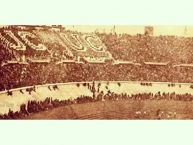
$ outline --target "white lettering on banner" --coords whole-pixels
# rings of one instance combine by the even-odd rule
[[[29,32],[21,31],[19,31],[18,34],[25,42],[27,44],[33,49],[38,50],[47,50],[46,46],[42,44],[40,44],[36,45],[29,41],[27,37],[25,36],[28,36],[32,38],[37,38],[35,35]]]
[[[90,61],[97,61],[104,62],[106,58],[104,57],[83,57],[85,60]]]
[[[0,34],[0,45],[2,45],[10,54],[14,54],[15,57],[17,61],[20,61],[20,56],[15,52],[11,50],[13,49],[8,49],[12,47],[12,43],[11,43]]]
[[[10,30],[5,30],[4,32],[8,35],[13,39],[16,41],[17,45],[14,44],[10,42],[6,39],[3,39],[7,46],[16,50],[26,50],[26,46],[21,42],[19,40]],[[1,36],[3,37],[2,34]]]
[[[63,57],[69,56],[67,57],[74,57],[73,53],[71,52],[67,46],[63,43],[59,42],[59,43],[62,47],[64,50],[63,51],[63,55],[62,53]]]
[[[63,50],[63,55],[66,56],[74,57],[73,53],[67,49],[65,48],[64,52]]]
[[[8,47],[10,44],[7,39],[5,39],[0,33],[0,39],[2,42],[1,43],[4,47]]]
[[[77,42],[78,42],[79,46],[73,44],[72,41],[69,40],[67,35],[63,33],[60,33],[60,35],[71,47],[73,49],[77,51],[86,51],[87,49],[83,44],[80,39],[79,36],[80,35],[75,34],[71,34],[72,38]]]
[[[101,42],[99,38],[97,36],[93,35],[87,35],[84,37],[89,46],[95,51],[105,52],[103,51],[105,51],[104,47]],[[97,46],[93,45],[94,44],[90,41],[91,39],[95,41],[96,43],[98,42],[101,44]]]
[[[108,57],[112,55],[106,50],[106,46],[103,44],[99,37],[93,34],[75,34],[77,33],[72,34],[68,32],[67,33],[63,32],[55,33],[48,33],[50,32],[39,34],[40,32],[37,31],[38,34],[34,33],[34,32],[22,30],[18,30],[18,35],[14,35],[13,31],[9,30],[4,30],[3,34],[0,33],[0,38],[1,44],[5,47],[10,50],[26,50],[26,46],[25,45],[29,46],[30,48],[39,51],[46,51],[46,56],[48,51],[52,58],[56,58],[56,57],[60,59],[63,57],[70,58],[76,56],[74,55],[83,56],[100,57],[96,59],[97,62],[98,61],[103,61],[102,57]],[[94,58],[93,61],[95,61],[95,60]]]

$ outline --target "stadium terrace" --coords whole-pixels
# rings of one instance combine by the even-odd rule
[[[154,36],[147,32],[143,34],[139,34],[135,35],[110,33],[111,34],[94,32],[92,33],[85,33],[67,30],[61,26],[7,26],[0,29],[0,95],[2,99],[4,95],[14,98],[15,93],[18,96],[22,94],[31,95],[26,97],[25,103],[30,100],[34,100],[33,93],[37,95],[34,88],[41,88],[42,93],[44,93],[48,90],[50,86],[56,85],[59,89],[63,89],[57,84],[68,85],[71,92],[75,91],[79,84],[86,83],[91,84],[96,81],[96,85],[100,85],[100,82],[105,82],[104,84],[115,82],[120,88],[124,82],[129,82],[125,89],[131,88],[131,83],[140,85],[140,88],[147,87],[153,87],[156,85],[150,86],[157,82],[167,84],[163,88],[174,88],[177,86],[176,90],[183,86],[188,90],[192,90],[193,74],[193,37],[162,36]],[[72,94],[77,97],[81,95],[85,95],[88,100],[90,100],[90,96],[96,95],[94,91],[90,88],[87,90],[82,89],[82,92],[88,92],[88,94]],[[112,91],[114,89],[108,89],[108,85],[104,85],[103,92],[108,90]],[[18,110],[23,100],[16,106],[14,111]],[[153,90],[148,89],[142,93],[152,93]],[[47,94],[41,99],[46,99],[51,94]],[[57,93],[61,95],[65,93],[59,92]],[[10,101],[9,98],[3,101]],[[63,87],[64,91],[68,88]],[[6,108],[4,112],[9,111]],[[67,97],[70,99],[71,95]],[[136,93],[140,93],[138,90]],[[183,93],[187,95],[185,91]]]
[[[125,81],[146,81],[169,82],[191,83],[193,75],[192,70],[193,63],[192,56],[193,38],[188,37],[162,36],[152,36],[147,34],[141,35],[141,34],[133,36],[126,34],[121,35],[100,33],[96,32],[91,34],[70,31],[60,26],[8,26],[0,29],[0,62],[1,64],[0,71],[2,78],[0,82],[0,90],[7,90],[20,87],[54,83],[61,83],[75,81]]]

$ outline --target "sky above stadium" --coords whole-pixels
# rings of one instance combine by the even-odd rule
[[[72,26],[72,25],[70,26],[62,25],[67,29],[81,32],[85,32],[90,33],[97,31],[100,32],[104,32],[108,33],[113,32],[114,27],[117,34],[121,34],[126,33],[132,35],[140,34],[144,34],[144,27],[146,27],[141,25],[131,26],[132,25],[128,26],[124,25],[125,26],[112,26],[114,25],[108,26],[107,25],[101,26],[90,26],[84,25],[86,26],[80,26],[76,25]],[[178,25],[170,26],[154,26],[150,25],[153,27],[154,27],[154,36],[165,35],[174,35],[178,36],[193,37],[193,26],[176,26]],[[1,28],[3,26],[1,25],[0,25]]]
[[[173,35],[189,37],[193,37],[193,26],[153,26],[154,28],[154,36],[165,35]],[[112,26],[78,26],[74,25],[76,26],[63,26],[67,29],[74,30],[82,32],[92,32],[96,31],[109,33],[110,31],[111,33],[114,28],[113,24]],[[115,31],[118,35],[119,34],[125,33],[133,35],[140,34],[144,34],[144,27],[146,26],[115,26]]]

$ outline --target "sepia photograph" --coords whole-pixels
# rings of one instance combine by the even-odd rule
[[[27,0],[0,0],[0,121],[0,144],[5,145],[61,145],[65,144],[70,145],[187,145],[193,144],[192,138],[193,122],[193,22],[191,15],[193,2],[188,0],[116,0]]]
[[[98,25],[94,26],[88,25],[0,25],[0,32],[0,119],[45,120],[132,120],[178,120],[193,119],[193,33],[193,26],[179,26],[167,25],[161,26],[155,25]]]

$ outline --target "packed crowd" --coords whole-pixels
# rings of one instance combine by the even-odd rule
[[[189,66],[183,67],[173,67],[173,64],[188,63],[192,63],[193,61],[191,56],[192,54],[193,38],[170,36],[157,36],[139,35],[133,36],[126,34],[121,35],[100,33],[96,33],[105,45],[115,60],[138,62],[142,65],[127,65],[121,64],[113,65],[112,63],[106,62],[102,64],[91,64],[87,63],[83,64],[57,64],[56,62],[67,59],[68,60],[73,58],[78,59],[74,55],[69,53],[67,49],[65,49],[59,38],[57,33],[44,29],[40,31],[30,27],[25,30],[19,27],[16,29],[11,27],[1,28],[1,30],[8,30],[11,29],[15,36],[20,37],[18,34],[18,30],[26,31],[29,32],[36,31],[36,39],[29,37],[28,39],[37,45],[40,43],[45,44],[48,48],[46,52],[38,51],[35,53],[33,49],[28,49],[24,52],[15,53],[15,51],[7,49],[2,45],[0,45],[0,77],[1,75],[0,84],[0,91],[27,86],[31,86],[54,83],[77,82],[90,81],[141,81],[168,82],[191,83],[193,79],[193,67]],[[18,60],[18,55],[23,56],[25,54],[28,64],[17,64],[1,65],[10,60]],[[167,65],[145,65],[146,60],[148,62],[171,62]],[[43,60],[48,59],[48,62],[40,63],[35,63],[30,60]],[[1,34],[7,38],[10,42],[14,41],[2,31]],[[66,33],[72,33],[72,31],[67,30]],[[48,58],[50,54],[53,56]],[[149,84],[141,84],[144,85],[151,85]],[[21,40],[24,44],[24,40]],[[26,47],[30,47],[28,44]],[[77,34],[82,33],[76,32]]]
[[[37,113],[41,111],[46,111],[44,110],[52,109],[57,107],[69,105],[74,104],[78,104],[90,102],[96,101],[91,97],[89,96],[83,96],[83,95],[73,100],[72,99],[62,100],[57,99],[53,100],[51,97],[47,97],[44,101],[38,101],[34,100],[28,101],[28,103],[27,104],[23,104],[20,106],[20,110],[15,112],[10,109],[9,108],[9,112],[4,114],[0,114],[0,119],[19,119],[27,115],[34,114],[32,113]]]
[[[23,104],[20,106],[20,110],[15,112],[10,109],[9,108],[9,112],[4,114],[0,114],[0,119],[19,119],[32,114],[62,106],[65,106],[75,104],[79,104],[92,102],[101,101],[109,101],[128,100],[165,100],[184,101],[193,101],[193,95],[187,93],[185,94],[165,93],[166,92],[162,93],[159,92],[155,94],[149,93],[145,93],[133,94],[129,95],[125,93],[119,94],[113,92],[109,90],[107,94],[104,94],[102,90],[96,97],[86,96],[83,95],[75,99],[59,100],[57,99],[53,100],[52,97],[48,97],[43,101],[32,100],[27,103],[28,104]],[[142,112],[139,110],[135,112],[135,118],[138,119],[143,117],[147,117],[148,113],[150,113],[150,111],[149,110]],[[157,119],[161,119],[163,115],[163,110],[162,112],[159,108],[156,113]],[[172,112],[167,113],[169,119],[173,114],[176,118],[176,112],[170,113]]]
[[[189,67],[190,68],[183,67],[177,68],[173,68],[169,66],[144,66],[124,65],[118,64],[120,65],[114,65],[106,63],[104,64],[65,64],[45,63],[32,63],[28,65],[13,64],[11,65],[6,65],[0,68],[0,77],[1,75],[0,84],[0,91],[29,86],[40,85],[55,83],[75,82],[98,81],[138,81],[161,82],[171,82],[188,83],[192,83],[193,77],[193,68]],[[144,85],[152,85],[150,84],[141,84]]]
[[[144,35],[138,34],[140,35],[133,36],[126,34],[121,35],[107,34],[106,33],[100,34],[102,33],[98,34],[98,35],[103,42],[107,47],[107,48],[116,60],[124,60],[140,62],[162,62],[183,63],[193,63],[192,55],[193,51],[193,39],[192,37],[188,37],[166,36],[152,36]]]
[[[193,48],[193,37],[164,36],[150,36],[142,34],[134,35],[124,34],[116,35],[118,34],[98,33],[96,31],[95,35],[96,34],[106,46],[108,51],[110,52],[115,60],[125,60],[137,62],[166,62],[179,63],[177,64],[184,63],[193,63],[192,55],[193,51],[192,46]],[[21,38],[17,31],[28,32],[36,37],[35,38],[31,37],[27,37],[34,45],[38,46],[39,44],[46,45],[48,51],[43,52],[45,57],[49,58],[51,53],[55,53],[56,50],[59,58],[61,55],[59,54],[64,52],[64,46],[60,35],[51,29],[47,29],[43,27],[39,30],[35,29],[35,27],[26,27],[24,30],[19,27],[9,26],[11,27],[1,28],[0,31],[1,35],[5,37],[8,41],[16,45],[17,44],[14,39],[8,35],[3,31],[11,30],[13,34],[19,38]],[[26,49],[25,55],[30,58],[33,58],[35,54],[33,49]],[[69,30],[63,30],[62,31],[67,34],[73,34],[74,32]],[[26,43],[23,39],[19,39],[22,43],[26,44],[26,47],[30,47],[30,43]],[[76,39],[71,39],[72,43],[76,46],[80,45],[74,40]],[[36,54],[36,57],[41,58],[42,55]],[[83,35],[83,33],[79,32],[75,32],[77,34]],[[77,51],[70,50],[74,53]]]
[[[0,65],[2,62],[6,62],[10,60],[17,60],[16,56],[13,54],[13,51],[6,49],[2,48],[4,47],[0,45]]]
[[[187,93],[185,94],[176,94],[175,92],[171,93],[164,93],[166,92],[161,93],[159,92],[155,94],[151,93],[146,93],[132,94],[130,95],[125,93],[119,94],[115,93],[112,91],[108,91],[108,93],[107,94],[103,94],[103,91],[99,93],[97,97],[98,97],[97,100],[102,100],[104,97],[104,100],[109,100],[113,101],[120,100],[127,100],[131,99],[134,100],[168,100],[185,101],[193,101],[193,95]]]

